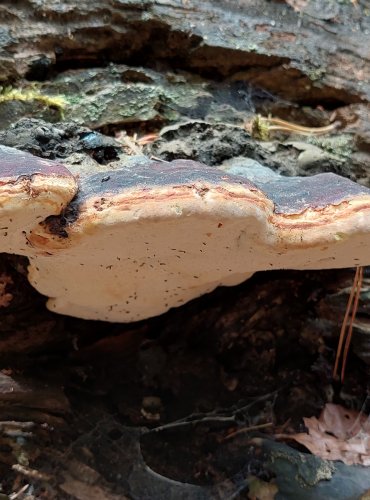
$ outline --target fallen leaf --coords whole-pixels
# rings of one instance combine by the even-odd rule
[[[305,426],[307,427],[308,433],[299,433],[292,435],[285,435],[285,437],[289,437],[303,445],[312,453],[326,460],[340,460],[348,465],[359,464],[366,466],[370,466],[370,417],[360,412],[346,409],[340,405],[326,404],[319,418],[313,417],[304,419]]]

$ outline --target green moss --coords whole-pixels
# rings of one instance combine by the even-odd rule
[[[308,142],[332,154],[345,159],[350,157],[353,151],[353,137],[348,134],[338,134],[340,135],[313,137],[308,138]]]
[[[249,44],[248,44],[246,48],[248,50],[246,51],[253,52],[258,52],[259,46],[255,43],[251,43]]]
[[[71,95],[70,95],[63,97],[66,103],[70,104],[72,106],[80,104],[84,99],[85,98],[81,95],[75,94]]]
[[[263,119],[260,115],[256,115],[252,122],[251,127],[251,133],[252,137],[258,140],[266,141],[269,140],[269,126],[268,121]]]
[[[321,80],[325,74],[326,72],[325,68],[320,67],[318,68],[307,69],[307,75],[309,79],[313,82],[317,82]]]

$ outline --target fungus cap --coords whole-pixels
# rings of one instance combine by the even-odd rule
[[[24,255],[29,255],[30,251],[29,237],[33,229],[48,216],[59,214],[68,204],[77,192],[77,184],[71,173],[63,166],[55,162],[39,158],[27,153],[8,147],[0,146],[0,251]]]

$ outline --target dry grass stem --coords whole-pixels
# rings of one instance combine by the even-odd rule
[[[225,441],[230,439],[240,434],[241,434],[267,428],[273,426],[273,422],[267,422],[269,423],[260,424],[252,426],[246,427],[244,427],[233,432],[232,432],[224,437],[222,441]]]
[[[245,124],[245,128],[251,133],[253,137],[263,140],[268,140],[271,132],[275,131],[279,131],[306,136],[318,136],[327,134],[335,130],[338,126],[340,122],[335,122],[322,127],[307,127],[278,118],[264,117],[258,115],[249,123]]]
[[[343,351],[341,374],[341,380],[343,383],[348,355],[348,354],[353,332],[353,324],[356,317],[361,290],[363,279],[363,267],[357,267],[353,283],[347,305],[340,333],[334,368],[333,373],[333,377],[336,377],[338,372],[339,364]],[[344,351],[342,350],[344,345]]]

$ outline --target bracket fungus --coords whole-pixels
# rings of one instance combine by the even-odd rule
[[[60,214],[76,194],[78,187],[76,181],[70,172],[63,166],[56,162],[45,160],[12,148],[0,146],[0,251],[10,253],[25,255],[29,256],[33,252],[30,248],[29,238],[34,227],[51,215]]]
[[[370,190],[333,173],[301,178],[286,177],[253,184],[246,179],[192,161],[150,162],[133,167],[91,175],[76,181],[66,168],[56,163],[35,158],[31,155],[7,148],[0,148],[1,216],[0,251],[29,257],[29,282],[41,293],[49,298],[48,307],[55,312],[88,319],[129,322],[155,316],[212,290],[220,285],[233,285],[243,281],[259,270],[280,269],[319,269],[370,265]]]

